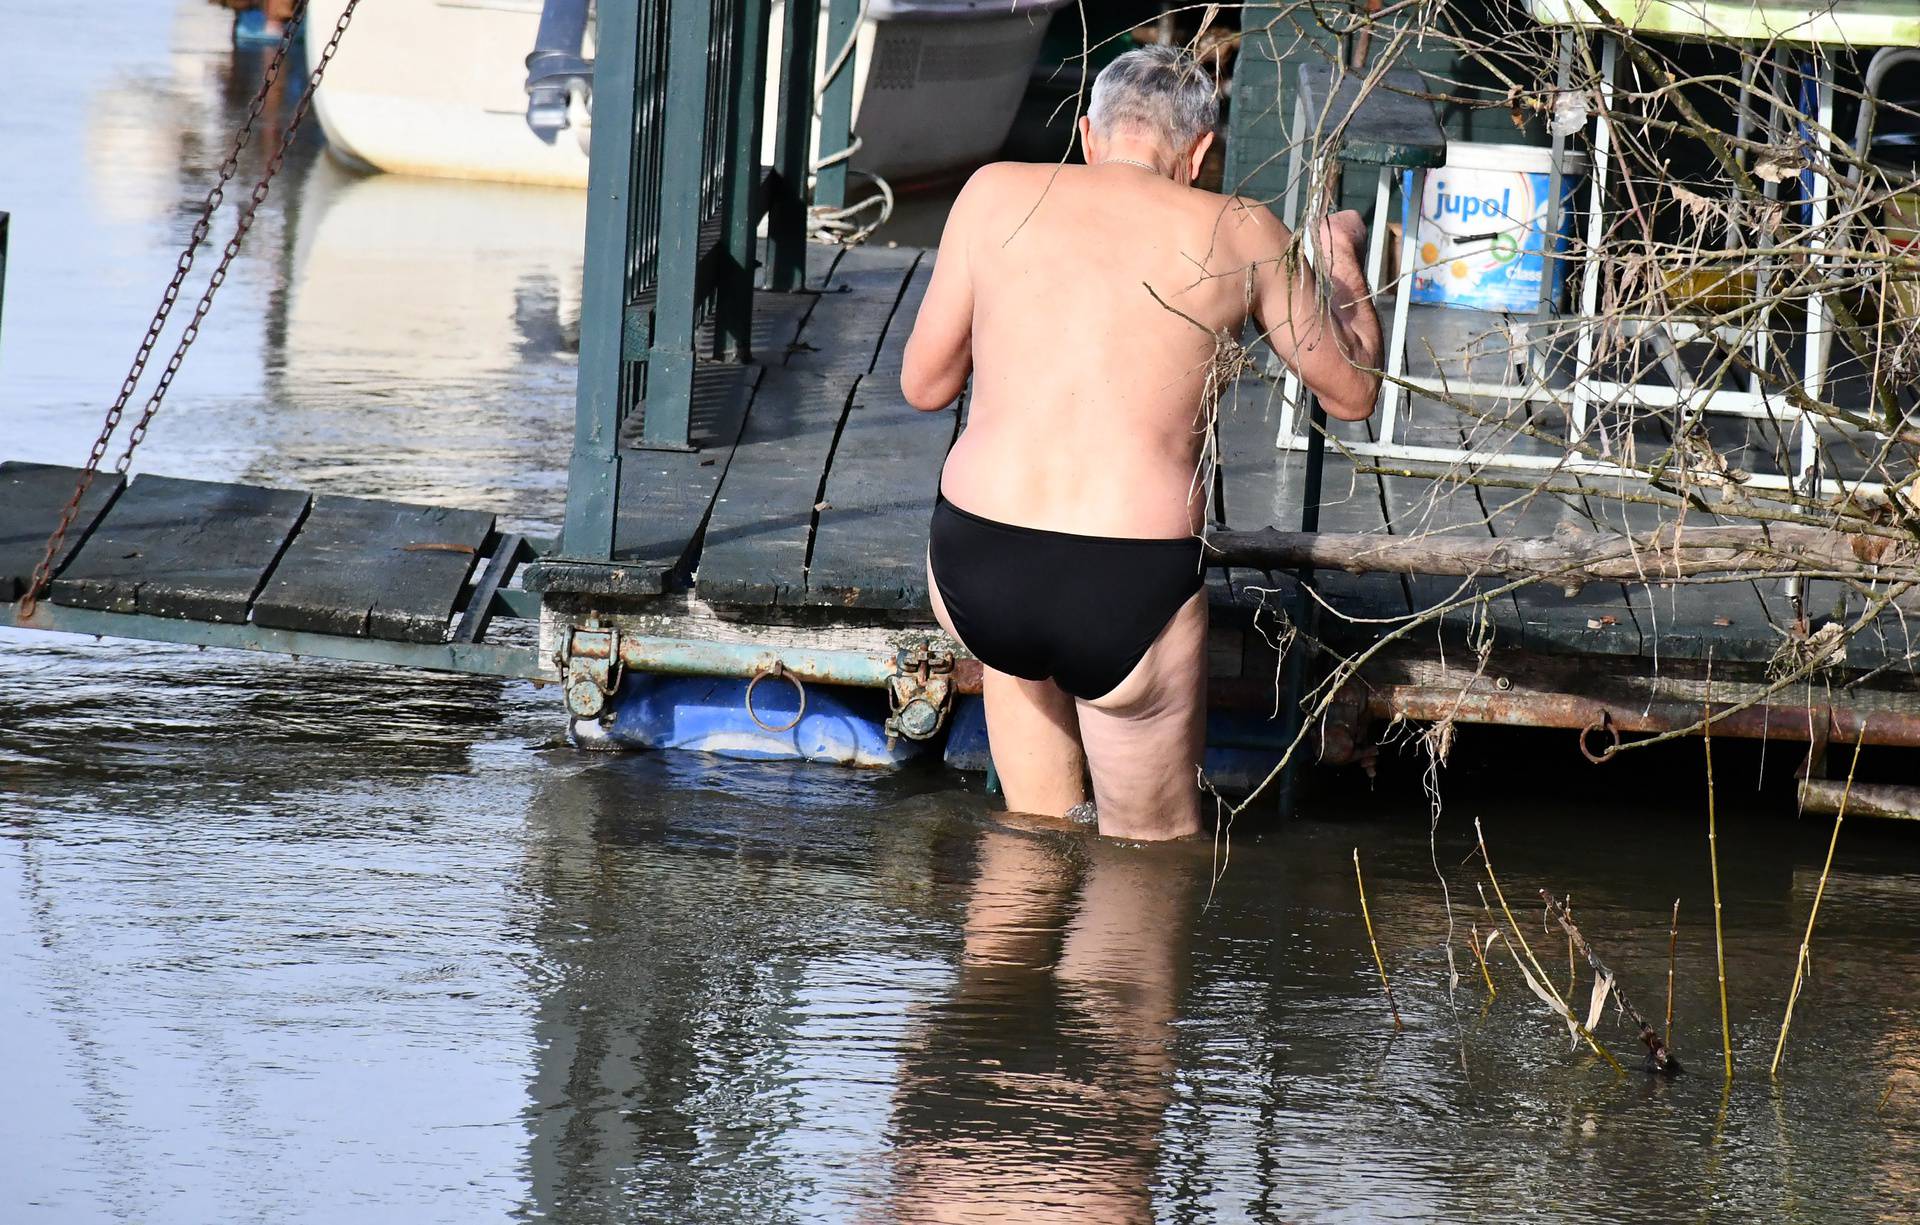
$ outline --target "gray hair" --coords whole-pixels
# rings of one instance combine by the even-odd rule
[[[1094,130],[1105,136],[1120,126],[1136,126],[1159,135],[1175,150],[1183,150],[1204,134],[1214,130],[1218,122],[1218,104],[1213,77],[1194,57],[1172,46],[1149,45],[1122,54],[1100,72],[1092,87],[1087,114]]]

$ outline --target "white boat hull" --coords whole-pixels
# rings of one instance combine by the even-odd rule
[[[551,146],[536,137],[526,123],[525,61],[535,42],[541,0],[382,0],[360,5],[315,98],[314,109],[334,154],[350,164],[393,173],[577,188],[586,187],[588,159],[578,132],[566,132]],[[316,62],[346,0],[313,0],[305,36],[310,63]]]
[[[360,6],[315,99],[315,111],[334,154],[351,165],[394,173],[583,188],[587,180],[586,117],[549,146],[526,125],[525,61],[539,28],[540,0],[383,0]],[[1025,90],[1050,13],[1065,0],[1004,0],[991,6],[931,13],[922,8],[873,2],[859,32],[856,56],[856,129],[862,142],[852,166],[893,179],[928,178],[970,169],[993,156],[1004,141]],[[330,35],[346,0],[313,0],[305,44],[312,63]],[[768,82],[762,158],[771,159],[777,110],[776,81]],[[776,4],[769,64],[777,63],[781,7]],[[822,45],[817,69],[823,73],[833,49]]]

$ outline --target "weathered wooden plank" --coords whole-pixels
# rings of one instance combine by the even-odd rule
[[[246,620],[251,601],[308,507],[308,493],[259,487],[144,475],[133,478],[52,586],[51,600],[68,606],[207,621],[238,622]]]
[[[817,374],[861,375],[872,368],[908,279],[921,253],[915,249],[861,248],[850,250],[840,259],[799,336],[798,343],[786,362],[789,367]]]
[[[687,569],[712,503],[741,432],[762,367],[756,365],[713,364],[700,366],[695,375],[692,410],[693,452],[626,450],[622,455],[615,531],[614,568],[622,573],[617,589],[628,594],[659,594],[672,576]],[[555,566],[540,567],[551,578],[561,573]],[[638,411],[629,419],[629,429],[638,428]]]
[[[882,340],[871,373],[876,378],[898,381],[902,370],[904,351],[929,285],[936,253],[929,252],[914,268]]]
[[[1713,659],[1762,663],[1772,657],[1782,639],[1773,629],[1772,613],[1754,581],[1739,580],[1713,584],[1626,584],[1626,592],[1641,633],[1640,654],[1648,658]],[[1618,495],[1643,492],[1642,488],[1607,478],[1585,477],[1579,483],[1590,491],[1587,503],[1597,524],[1624,532],[1647,531],[1672,518],[1672,513],[1658,506],[1627,500]],[[1698,512],[1688,512],[1689,521],[1710,524],[1721,520]]]
[[[1408,167],[1437,167],[1445,162],[1446,140],[1431,103],[1417,94],[1430,91],[1419,73],[1407,68],[1392,69],[1370,85],[1363,74],[1346,73],[1336,88],[1332,82],[1332,67],[1322,64],[1305,64],[1300,70],[1299,83],[1307,110],[1309,130],[1330,134],[1338,127],[1342,140],[1337,154],[1343,161]]]
[[[1226,522],[1239,531],[1271,526],[1299,528],[1305,477],[1305,453],[1277,448],[1278,412],[1277,389],[1248,379],[1223,396],[1218,424],[1222,469],[1222,499]],[[1321,525],[1324,530],[1384,534],[1388,532],[1377,476],[1354,473],[1351,462],[1329,446],[1323,469]],[[1405,615],[1408,608],[1404,584],[1398,576],[1379,574],[1353,575],[1342,572],[1320,572],[1315,577],[1315,590],[1340,613],[1369,620]],[[1290,577],[1248,573],[1236,576],[1236,587],[1291,584]],[[1367,425],[1333,422],[1330,429],[1336,437],[1367,438]],[[1357,623],[1340,627],[1369,639],[1379,632],[1376,624]]]
[[[855,380],[852,376],[811,374],[775,367],[762,377],[743,435],[716,496],[698,564],[697,588],[701,598],[715,605],[771,605],[803,602],[806,589],[806,559],[821,488]]]
[[[925,570],[927,530],[945,457],[955,434],[957,415],[953,406],[925,414],[908,406],[895,379],[863,378],[855,388],[827,476],[826,493],[814,537],[807,581],[808,603],[920,612],[929,610]]]
[[[0,602],[16,600],[25,592],[81,476],[81,468],[10,461],[0,464]],[[125,485],[124,478],[112,472],[96,475],[70,526],[54,566],[55,572],[78,551],[100,518]]]
[[[412,642],[442,642],[467,576],[495,528],[491,513],[319,494],[254,604],[253,621],[274,628]]]

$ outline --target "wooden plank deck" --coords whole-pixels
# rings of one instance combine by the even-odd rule
[[[252,601],[308,508],[309,495],[301,492],[146,475],[136,476],[111,506],[84,545],[51,584],[52,601],[72,607],[215,622],[244,622]]]
[[[0,464],[0,601],[15,601],[25,592],[82,474],[79,468],[11,461]],[[54,567],[56,572],[78,551],[100,518],[125,486],[124,478],[111,472],[96,476],[71,523]]]
[[[914,412],[896,386],[904,345],[931,273],[933,253],[906,249],[860,248],[809,265],[818,285],[782,301],[763,294],[763,308],[776,323],[755,327],[767,340],[744,379],[736,446],[718,429],[698,454],[627,452],[617,551],[625,573],[618,594],[643,596],[684,587],[724,616],[751,621],[769,608],[828,608],[912,624],[930,621],[924,575],[925,533],[942,464],[964,414]],[[1714,587],[1595,584],[1573,595],[1537,583],[1454,615],[1413,644],[1451,649],[1491,634],[1493,645],[1559,655],[1764,663],[1778,648],[1787,614],[1780,594],[1749,582]],[[1393,464],[1355,463],[1330,446],[1323,476],[1321,527],[1329,531],[1406,535],[1432,531],[1534,537],[1566,524],[1645,530],[1660,510],[1621,504],[1593,481],[1556,477],[1557,494],[1477,488],[1457,481],[1359,470]],[[1218,485],[1220,522],[1239,529],[1299,523],[1305,455],[1274,447],[1277,418],[1273,385],[1249,378],[1236,387],[1217,424],[1223,462]],[[1349,642],[1374,639],[1413,612],[1461,595],[1457,579],[1320,572],[1313,587],[1333,613],[1319,632]],[[1509,340],[1502,318],[1419,307],[1410,365],[1414,371],[1495,379]],[[1511,447],[1538,450],[1552,445],[1468,418],[1418,396],[1407,407],[1407,437],[1451,447],[1497,429]],[[1248,607],[1294,590],[1292,576],[1246,572],[1215,579],[1216,603]],[[1880,645],[1855,643],[1856,666],[1912,662],[1907,623],[1890,611]],[[1334,438],[1368,438],[1378,422],[1332,425]],[[788,325],[798,330],[784,346],[776,340]]]
[[[495,520],[490,513],[327,495],[316,496],[307,517],[252,608],[254,622],[275,628],[412,642],[442,642],[466,579],[493,533]]]

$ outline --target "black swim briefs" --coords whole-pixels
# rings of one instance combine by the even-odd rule
[[[1201,542],[1197,537],[1158,539],[1100,537],[1029,528],[990,520],[958,508],[940,496],[932,519],[929,555],[934,582],[963,645],[990,668],[1029,680],[1051,679],[1075,698],[1096,699],[1110,692],[1131,673],[1172,617],[1202,587]]]

